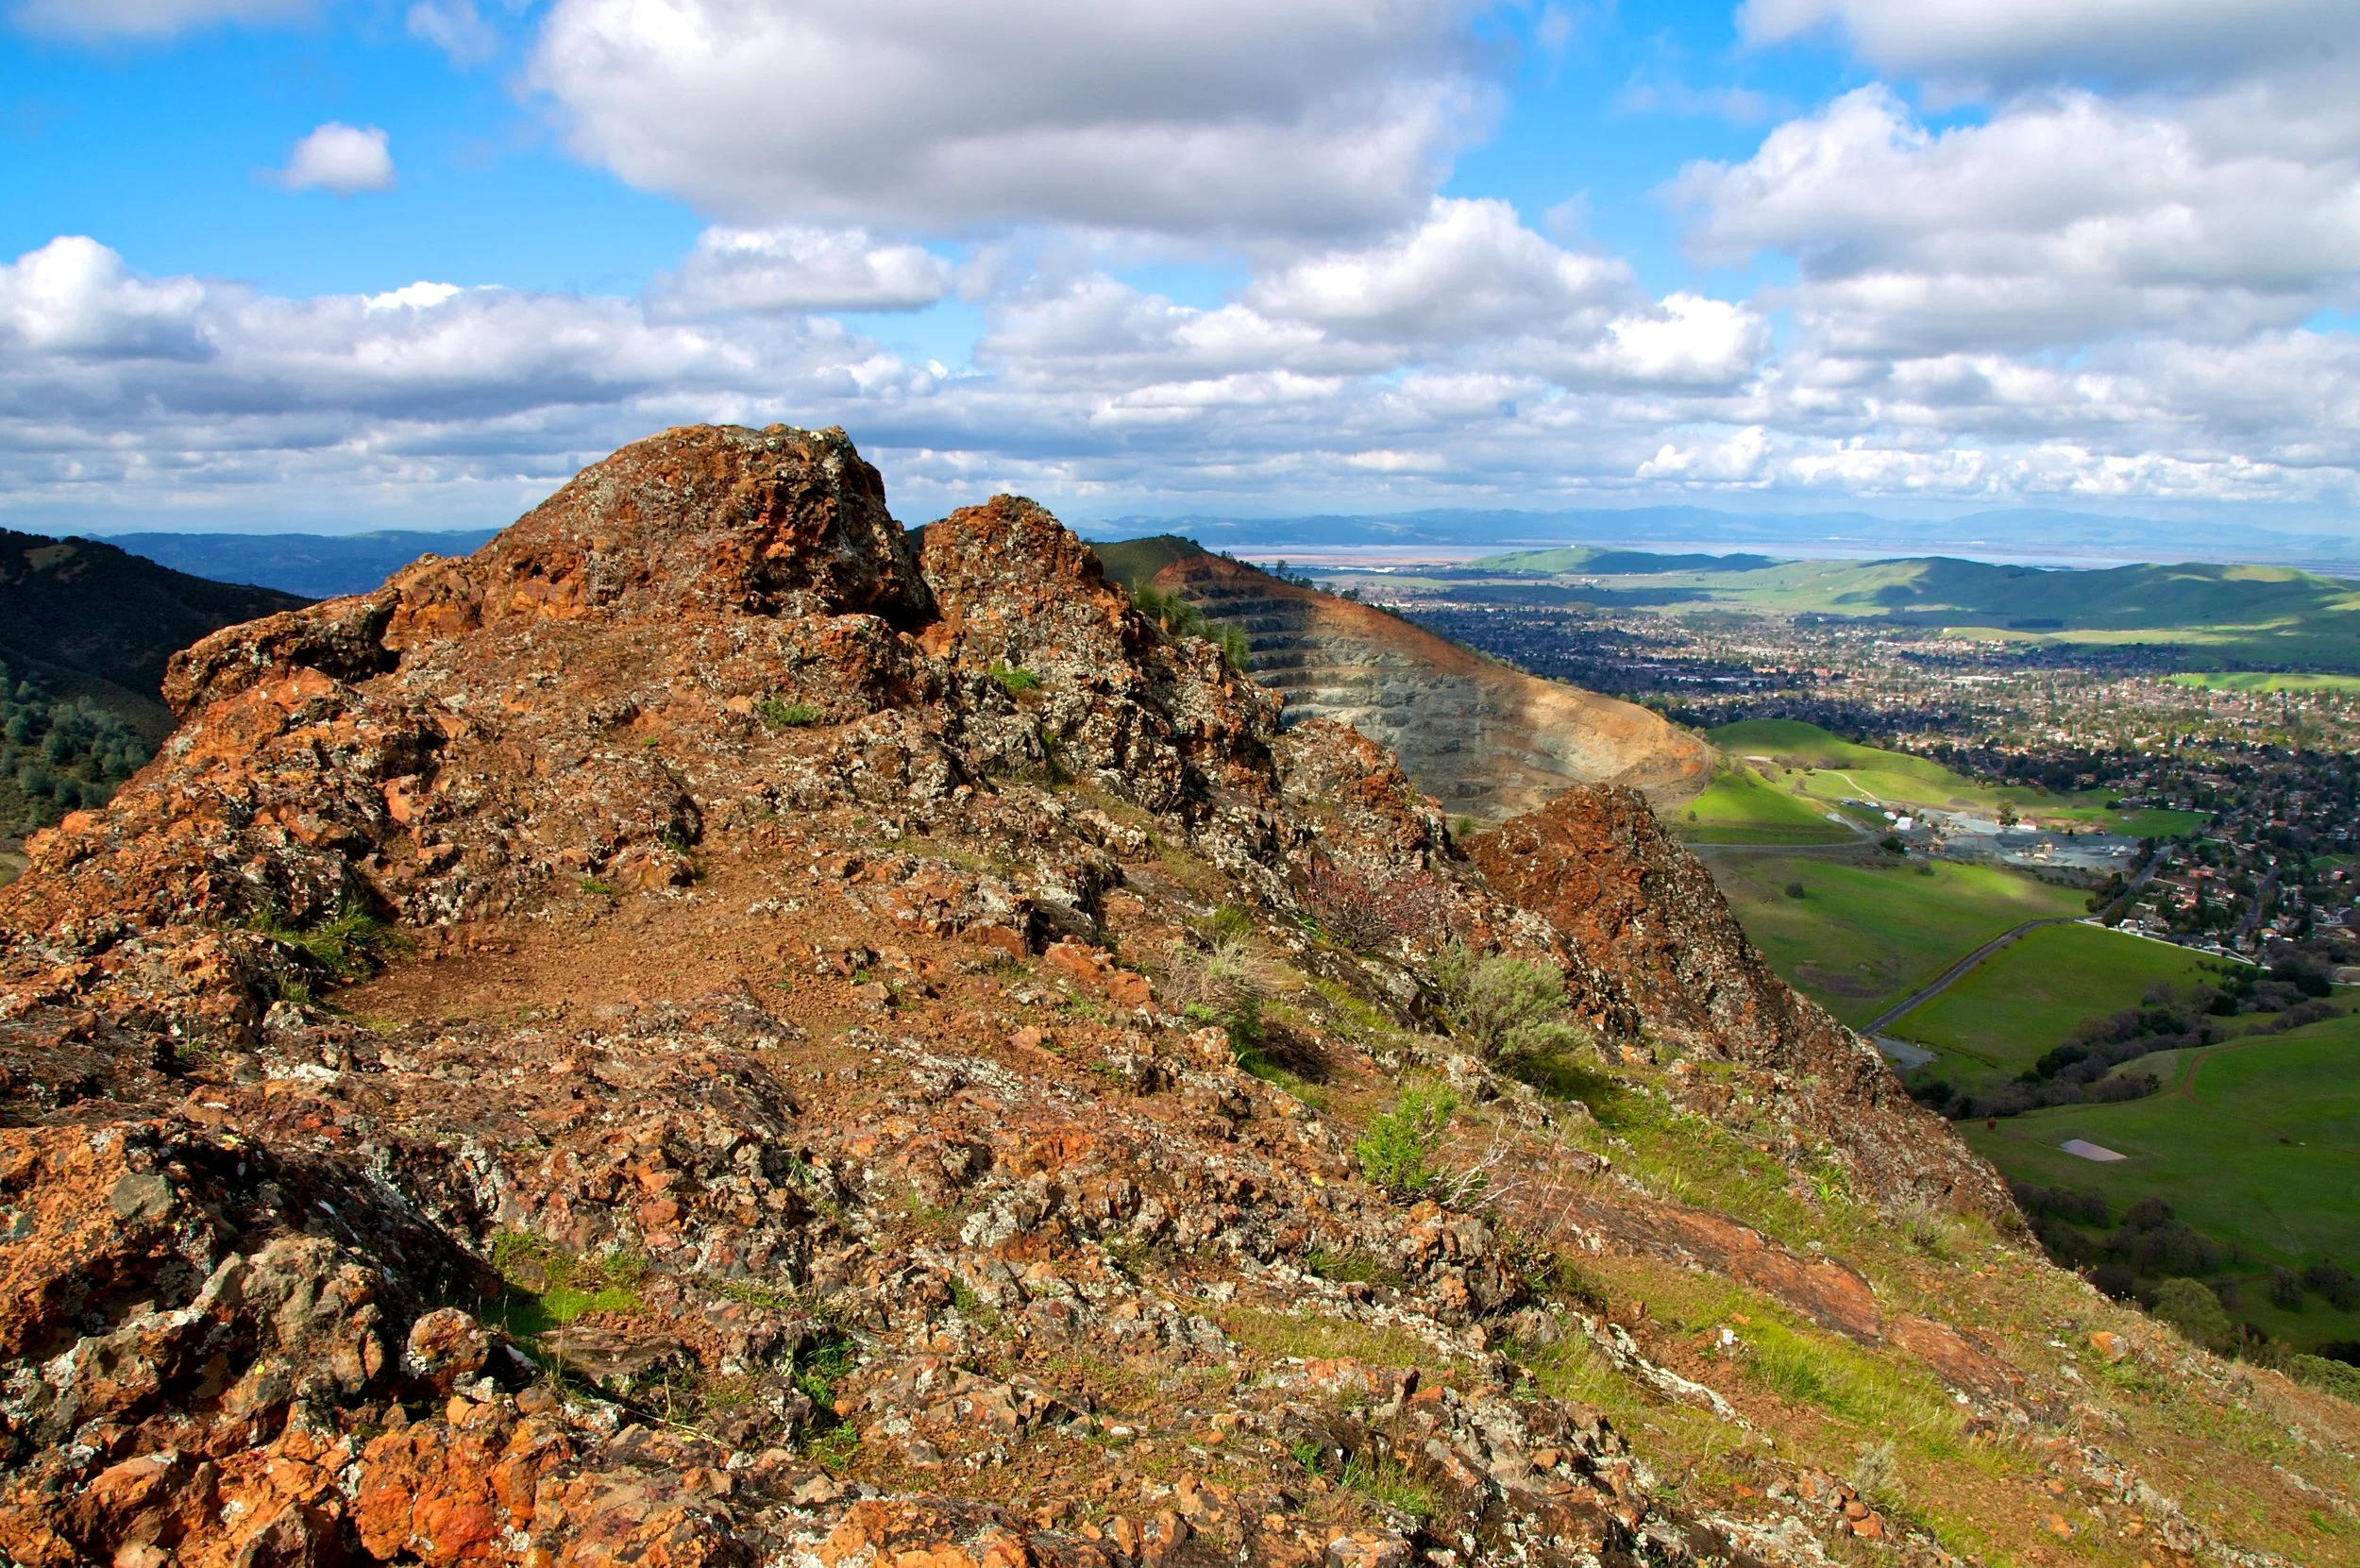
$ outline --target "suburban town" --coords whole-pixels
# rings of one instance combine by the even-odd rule
[[[1802,720],[1856,742],[1918,755],[1989,785],[2029,785],[2065,795],[2100,790],[2127,813],[2175,814],[2166,831],[2130,835],[2017,819],[2013,813],[1930,812],[1893,825],[1913,852],[1998,861],[2087,883],[2124,928],[2201,948],[2254,954],[2269,942],[2349,947],[2355,924],[2355,827],[2360,824],[2360,682],[2256,690],[2204,684],[2179,672],[2178,651],[2141,646],[2054,646],[1937,632],[1891,621],[1811,615],[1783,617],[1705,610],[1500,605],[1444,585],[1409,587],[1361,576],[1351,591],[1444,636],[1533,673],[1623,696],[1702,731],[1751,719]]]

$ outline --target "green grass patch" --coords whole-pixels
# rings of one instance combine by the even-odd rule
[[[2132,808],[2117,811],[2110,818],[2115,832],[2142,838],[2176,838],[2199,832],[2210,818],[2208,813],[2159,808]]]
[[[1431,1491],[1417,1482],[1406,1468],[1389,1456],[1366,1450],[1351,1455],[1339,1478],[1341,1485],[1365,1496],[1383,1507],[1420,1520],[1431,1515],[1434,1506]]]
[[[1921,1071],[1951,1071],[1954,1082],[1971,1084],[1992,1074],[2014,1076],[2054,1047],[2083,1019],[2138,1005],[2148,987],[2162,983],[2183,992],[2191,983],[2217,979],[2220,961],[2185,949],[2098,926],[2075,924],[2036,929],[1993,955],[1949,988],[1896,1020],[1889,1032],[1933,1048],[1956,1061],[1935,1063]]]
[[[2004,868],[1938,862],[1930,876],[1890,855],[1866,855],[1858,860],[1765,854],[1718,856],[1708,865],[1746,934],[1778,973],[1848,1023],[1859,1024],[1933,979],[1978,945],[2028,919],[2083,915],[2087,896]],[[1799,885],[1801,898],[1787,892]]]
[[[1739,764],[1720,771],[1702,794],[1673,813],[1673,825],[1677,835],[1693,842],[1788,845],[1848,842],[1857,835],[1824,816],[1824,808],[1779,788],[1748,765]]]
[[[1392,1369],[1417,1368],[1425,1380],[1452,1382],[1467,1370],[1464,1363],[1452,1359],[1416,1334],[1403,1328],[1375,1325],[1313,1311],[1299,1315],[1256,1307],[1230,1307],[1214,1314],[1224,1332],[1249,1352],[1262,1359],[1349,1357],[1372,1366]]]
[[[1012,666],[1001,662],[994,662],[986,673],[1011,697],[1038,690],[1042,684],[1042,678],[1036,672],[1020,666]]]
[[[788,702],[775,697],[766,697],[754,705],[756,713],[767,729],[778,730],[809,726],[818,720],[824,713],[818,705],[801,701]]]
[[[648,1270],[646,1260],[627,1252],[575,1257],[525,1232],[502,1231],[492,1239],[492,1263],[507,1287],[483,1316],[513,1337],[526,1339],[564,1325],[592,1312],[632,1312],[640,1307],[637,1285]]]
[[[1782,771],[1772,780],[1806,801],[1831,803],[1855,798],[1886,809],[1930,808],[1997,817],[2008,808],[2029,823],[2044,827],[2126,832],[2123,816],[2110,807],[2111,793],[2100,789],[2065,796],[2027,787],[1984,785],[1929,760],[1898,751],[1849,742],[1813,725],[1793,720],[1765,719],[1741,721],[1709,732],[1714,744],[1736,758],[1769,757]]]
[[[1380,1256],[1363,1250],[1338,1251],[1315,1246],[1303,1256],[1304,1268],[1319,1277],[1340,1283],[1368,1283],[1399,1284],[1401,1276],[1398,1268]]]
[[[2114,1104],[2056,1107],[2001,1120],[1995,1133],[1979,1121],[1961,1126],[1973,1146],[2014,1180],[2099,1191],[2118,1213],[2141,1196],[2161,1196],[2192,1228],[2245,1248],[2260,1262],[2297,1266],[2321,1258],[2360,1265],[2360,1015],[2347,1015],[2279,1035],[2261,1035],[2186,1054],[2184,1068],[2154,1097]],[[2315,1295],[2301,1313],[2270,1314],[2254,1286],[2238,1315],[2289,1339],[2360,1338]],[[2118,1162],[2091,1162],[2066,1154],[2058,1146],[2078,1138],[2129,1156]]]
[[[2360,676],[2341,674],[2239,671],[2235,672],[2185,672],[2169,677],[2173,683],[2204,689],[2260,694],[2282,692],[2360,692]]]

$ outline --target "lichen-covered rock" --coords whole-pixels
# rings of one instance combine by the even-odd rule
[[[1571,789],[1542,808],[1472,839],[1468,850],[1492,886],[1512,902],[1545,917],[1611,990],[1574,997],[1576,1007],[1599,1019],[1626,1011],[1674,1049],[1812,1081],[1814,1092],[1795,1099],[1804,1124],[1852,1153],[1860,1174],[1888,1201],[1915,1195],[2004,1221],[2014,1218],[2014,1205],[1992,1168],[1962,1148],[1942,1120],[1915,1105],[1875,1048],[1777,977],[1747,939],[1705,868],[1672,840],[1642,798],[1626,788]]]

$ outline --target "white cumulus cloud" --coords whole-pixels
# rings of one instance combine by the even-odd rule
[[[86,236],[61,236],[0,271],[0,329],[22,351],[36,355],[70,355],[93,360],[142,358],[184,360],[203,357],[206,349],[198,320],[204,289],[193,278],[152,281],[134,277],[115,251]]]
[[[1506,201],[1437,198],[1423,223],[1371,246],[1333,249],[1297,261],[1247,290],[1246,301],[1265,314],[1312,323],[1341,336],[1403,342],[1445,342],[1499,333],[1555,332],[1582,322],[1593,324],[1629,293],[1629,268],[1618,260],[1569,250],[1526,228]]]
[[[444,527],[506,521],[584,461],[665,426],[700,420],[845,426],[889,475],[900,514],[914,520],[1004,487],[1083,511],[1176,496],[1350,509],[1372,493],[1437,505],[1773,491],[1849,500],[1939,497],[1975,504],[2140,497],[2360,503],[2360,339],[2296,325],[2225,343],[2150,335],[2109,340],[2070,360],[1986,348],[1875,357],[1806,343],[1779,351],[1753,306],[1684,292],[1659,299],[1492,212],[1443,206],[1395,235],[1273,265],[1227,302],[1190,305],[1091,270],[985,303],[989,330],[959,374],[912,360],[762,291],[683,311],[678,291],[699,252],[637,299],[417,281],[380,293],[291,298],[210,278],[142,277],[96,240],[65,236],[0,267],[0,513],[36,530],[215,513],[330,527],[368,520]],[[805,267],[893,247],[844,238],[775,243]],[[1453,331],[1416,332],[1421,302],[1472,293]],[[1326,283],[1365,276],[1381,309],[1345,311]]]
[[[1454,153],[1489,124],[1497,95],[1478,71],[1465,22],[1489,0],[1036,0],[1020,5],[943,5],[935,0],[557,0],[545,20],[529,68],[578,151],[635,185],[676,194],[722,218],[750,225],[821,222],[944,233],[977,226],[1035,222],[1186,235],[1323,234],[1389,227],[1423,209]]]
[[[878,242],[862,229],[838,230],[789,226],[760,229],[716,228],[705,230],[679,270],[657,283],[656,297],[667,312],[688,315],[735,312],[895,311],[921,309],[950,295],[956,278],[953,264],[917,244]]]
[[[386,132],[375,126],[359,127],[328,121],[296,143],[278,179],[289,190],[322,189],[341,195],[391,189],[396,180]]]
[[[1826,29],[1839,34],[1860,57],[1882,71],[2001,88],[2078,74],[2131,84],[2204,78],[2252,70],[2305,67],[2360,43],[2360,10],[2346,0],[1744,0],[1736,14],[1741,36],[1757,44],[1781,42]]]
[[[1888,89],[1869,86],[1775,129],[1747,161],[1692,165],[1672,187],[1691,213],[1690,243],[1705,259],[1741,262],[1765,249],[1794,256],[1802,273],[1792,297],[1826,346],[1850,353],[1936,353],[1985,346],[2027,349],[2081,343],[2130,330],[2221,339],[2300,322],[2319,309],[2360,300],[2360,125],[2319,124],[2316,138],[2255,144],[2232,114],[2127,104],[2071,90],[2014,102],[1981,123],[1930,132]]]
[[[416,0],[406,12],[406,28],[411,36],[442,50],[455,65],[463,67],[480,64],[497,56],[502,44],[498,32],[484,21],[472,0]]]

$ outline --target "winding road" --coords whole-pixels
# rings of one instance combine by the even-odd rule
[[[2086,917],[2053,917],[2028,920],[1991,938],[1951,966],[1932,982],[1886,1009],[1857,1030],[1863,1037],[1872,1037],[1964,977],[1985,959],[2038,927],[2080,922]],[[2168,860],[2168,852],[2158,849],[2106,910],[2110,914],[2127,904]]]
[[[2031,931],[2045,926],[2078,922],[2085,917],[2052,917],[2028,920],[1993,937],[1952,965],[1931,983],[1894,1004],[1857,1030],[1863,1036],[1872,1036],[1957,982],[1990,955],[2011,944]]]

